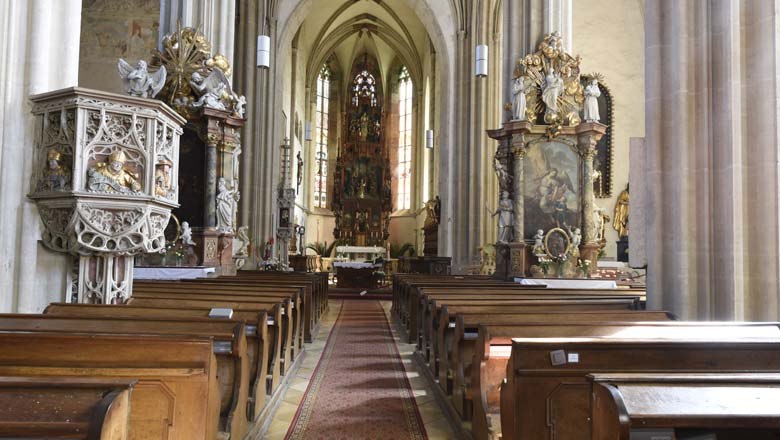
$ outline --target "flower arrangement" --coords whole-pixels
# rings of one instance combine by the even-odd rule
[[[591,273],[590,270],[591,261],[587,259],[580,259],[578,260],[578,264],[577,266],[582,273],[583,278],[590,278]]]

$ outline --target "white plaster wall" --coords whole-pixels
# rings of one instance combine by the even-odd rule
[[[606,208],[612,219],[616,198],[628,183],[629,163],[629,147],[630,137],[645,137],[644,36],[643,0],[575,0],[573,4],[573,25],[574,33],[572,53],[582,55],[582,73],[598,72],[604,75],[606,83],[613,93],[614,104],[613,149],[614,153],[612,198],[596,200],[596,204]],[[610,226],[607,230],[607,258],[615,258],[617,232]]]
[[[25,197],[30,190],[32,166],[33,121],[29,95],[77,85],[81,0],[39,0],[21,1],[1,0],[0,5],[0,59],[15,61],[4,63],[0,70],[0,189],[0,297],[0,312],[40,312],[50,301],[63,301],[66,285],[67,260],[65,256],[45,250],[39,243],[41,235],[41,223],[35,205]]]

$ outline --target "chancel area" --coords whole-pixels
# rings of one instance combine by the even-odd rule
[[[0,439],[170,440],[447,439],[488,440],[780,440],[780,85],[780,1],[773,0],[0,0],[0,310]]]

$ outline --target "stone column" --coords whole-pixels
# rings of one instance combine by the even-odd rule
[[[593,186],[593,177],[594,169],[593,162],[596,151],[595,147],[600,138],[606,133],[606,126],[596,122],[585,122],[576,127],[577,140],[582,162],[581,195],[583,199],[581,203],[582,209],[581,213],[582,219],[582,242],[580,248],[580,255],[582,259],[590,260],[592,269],[597,266],[599,244],[596,240],[595,222],[593,216],[595,205],[595,196]]]
[[[525,142],[525,133],[517,133],[512,136],[511,150],[513,159],[513,190],[514,214],[514,226],[513,243],[524,243],[524,204],[523,193],[524,171],[524,161],[526,153]]]
[[[204,190],[204,228],[215,229],[217,225],[216,214],[217,178],[217,155],[219,139],[216,135],[210,134],[207,138],[206,148],[205,167],[206,184]]]

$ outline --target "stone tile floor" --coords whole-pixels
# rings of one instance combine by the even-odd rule
[[[330,300],[328,313],[322,319],[320,331],[312,344],[306,344],[305,351],[305,356],[298,371],[292,379],[266,432],[259,435],[256,439],[271,440],[283,440],[301,401],[324,348],[331,330],[339,314],[342,302],[338,300]],[[398,331],[390,311],[390,302],[383,301],[382,306],[390,322],[394,337],[411,385],[429,440],[446,440],[456,438],[445,415],[436,400],[428,382],[416,369],[416,364],[412,357],[414,350],[413,344],[404,343],[398,336]]]

